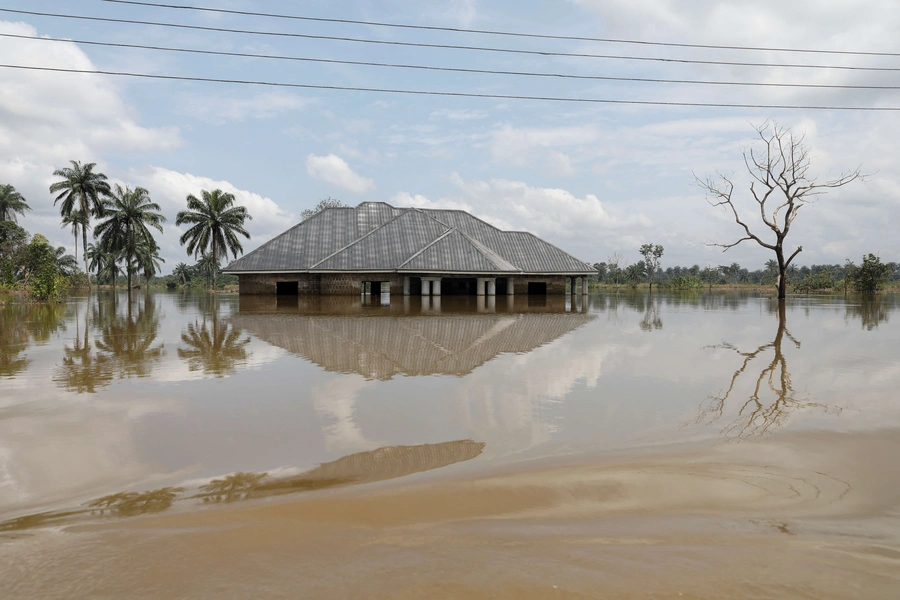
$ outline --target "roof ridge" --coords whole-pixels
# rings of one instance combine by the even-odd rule
[[[417,209],[424,211],[432,211],[455,212],[461,213],[501,233],[506,233],[506,231],[465,210],[456,208],[447,208],[443,209],[439,208],[427,208],[423,209]]]
[[[397,269],[401,269],[405,265],[413,260],[422,254],[427,250],[437,243],[451,234],[455,231],[459,231],[455,228],[451,227],[450,229],[439,236],[434,240],[413,254],[398,266]]]
[[[509,270],[503,264],[499,264],[498,261],[504,263],[513,269],[513,270],[522,271],[521,267],[517,266],[477,240],[471,237],[463,231],[459,231],[473,246],[483,254],[488,261],[500,270],[505,271]]]
[[[312,265],[308,267],[310,270],[315,268],[326,261],[341,253],[375,233],[396,220],[410,213],[414,209],[410,209],[404,210],[398,215],[392,218],[353,241],[329,255]],[[358,209],[358,205],[355,209],[354,210]]]

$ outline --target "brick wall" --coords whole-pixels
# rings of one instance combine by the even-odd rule
[[[567,276],[517,276],[514,282],[515,294],[528,295],[528,282],[542,282],[547,284],[547,294],[565,294],[566,290]]]
[[[282,273],[278,274],[239,274],[239,290],[242,295],[276,295],[278,282],[297,282],[299,295],[322,295],[349,296],[361,294],[363,281],[376,281],[389,282],[391,294],[402,295],[402,276],[394,274],[323,274]]]

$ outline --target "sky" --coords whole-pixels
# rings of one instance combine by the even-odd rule
[[[670,106],[413,95],[134,78],[0,68],[0,183],[12,184],[33,208],[19,224],[74,252],[74,241],[48,191],[54,171],[74,161],[92,162],[116,184],[145,187],[168,220],[159,242],[167,273],[179,262],[194,262],[177,240],[184,231],[174,223],[187,195],[218,188],[231,193],[250,211],[248,252],[298,222],[300,213],[328,196],[350,205],[376,200],[404,206],[462,208],[506,230],[528,230],[591,264],[621,253],[626,263],[638,261],[641,243],[664,245],[663,267],[738,263],[750,269],[761,268],[772,252],[747,242],[724,253],[709,242],[733,242],[742,236],[730,213],[711,207],[693,178],[722,173],[734,177],[736,207],[765,239],[741,156],[755,136],[754,127],[772,119],[803,135],[811,150],[811,174],[823,181],[859,167],[867,179],[829,192],[799,214],[787,241],[788,250],[803,245],[798,264],[842,263],[873,251],[887,261],[900,260],[900,170],[894,146],[900,130],[899,112]],[[690,48],[568,40],[555,40],[255,17],[81,0],[0,0],[0,9],[171,23],[205,27],[420,43],[670,59],[648,61],[415,47],[107,22],[0,12],[0,34],[72,40],[63,42],[0,37],[0,64],[333,86],[636,101],[807,106],[900,107],[900,90],[679,84],[481,74],[194,54],[90,45],[90,41],[323,59],[588,76],[743,82],[900,87],[900,56],[794,53],[773,48],[899,53],[900,7],[894,0],[738,1],[692,0],[445,1],[178,0],[187,5],[325,18],[641,41],[764,47],[763,51]],[[671,59],[777,64],[759,67],[675,62]],[[784,64],[829,65],[828,69],[788,67]],[[899,69],[875,71],[834,67]]]

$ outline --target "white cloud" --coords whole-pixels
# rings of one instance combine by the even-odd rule
[[[22,225],[31,232],[45,234],[54,244],[71,244],[71,235],[59,229],[58,208],[53,206],[47,187],[55,180],[52,171],[69,165],[69,161],[98,162],[98,171],[106,171],[100,158],[106,152],[130,152],[174,149],[183,143],[177,128],[149,128],[140,125],[132,109],[126,105],[118,87],[107,77],[3,69],[3,84],[0,88],[0,181],[11,184],[26,198],[33,210],[22,219]],[[0,38],[0,53],[8,63],[80,69],[96,69],[95,65],[75,44]],[[0,22],[0,32],[28,36],[38,35],[35,27],[22,23]]]
[[[457,193],[433,200],[421,195],[400,192],[389,200],[396,205],[426,208],[445,208],[465,210],[503,230],[522,230],[531,232],[587,260],[596,253],[596,238],[611,235],[626,225],[637,231],[644,229],[649,225],[649,219],[634,210],[627,218],[615,218],[595,194],[589,194],[579,197],[565,189],[536,187],[523,182],[501,179],[467,181],[454,172],[449,180],[457,187]]]
[[[515,128],[509,125],[505,126],[493,132],[490,148],[494,161],[518,167],[525,167],[541,159],[545,160],[553,156],[555,149],[565,147],[577,147],[595,144],[600,138],[600,132],[595,126],[574,126],[543,128]]]
[[[450,109],[444,109],[434,111],[430,114],[430,118],[434,119],[441,118],[457,121],[463,121],[483,119],[489,116],[487,112],[482,110]]]
[[[311,154],[307,157],[307,172],[312,177],[330,184],[350,193],[359,194],[374,191],[376,187],[372,179],[363,177],[354,172],[344,160],[335,154],[330,154],[326,156],[318,156]]]
[[[302,110],[313,104],[316,100],[285,92],[266,92],[247,97],[230,97],[219,95],[212,96],[190,95],[183,96],[179,104],[183,113],[207,122],[218,124],[229,122],[240,122],[249,119],[271,119],[290,111]]]
[[[451,0],[447,5],[446,17],[458,23],[464,27],[470,27],[477,18],[477,0]]]

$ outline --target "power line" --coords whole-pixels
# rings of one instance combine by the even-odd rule
[[[631,100],[518,95],[399,89],[327,85],[211,78],[190,76],[179,76],[99,70],[86,70],[18,65],[0,64],[0,68],[49,72],[104,75],[163,80],[203,82],[309,89],[415,95],[513,100],[524,100],[577,103],[659,106],[770,109],[828,110],[841,111],[900,112],[900,107],[875,107],[869,106],[859,107],[803,105],[777,105],[730,103]]]
[[[390,28],[477,34],[540,39],[595,42],[683,48],[752,51],[766,51],[817,54],[900,57],[900,53],[864,51],[849,51],[814,49],[696,44],[623,39],[544,34],[448,27],[444,26],[430,26],[358,20],[291,15],[194,6],[190,6],[128,0],[99,0],[103,2],[150,7],[225,14],[318,22],[372,26]]]
[[[0,33],[0,37],[40,41],[71,43],[109,47],[163,51],[216,56],[268,59],[346,65],[395,68],[447,72],[571,79],[650,83],[661,83],[730,86],[757,87],[832,89],[893,90],[900,90],[900,86],[854,85],[759,82],[692,80],[569,74],[496,70],[393,63],[386,63],[278,55],[206,50],[85,40],[22,35],[16,34]]]
[[[225,33],[336,41],[408,47],[465,50],[514,54],[584,58],[591,58],[687,64],[695,64],[729,66],[819,69],[831,69],[857,71],[900,72],[900,67],[863,67],[857,66],[763,63],[685,59],[559,52],[446,44],[435,44],[420,42],[407,42],[336,36],[235,29],[206,26],[89,16],[38,12],[4,8],[0,8],[0,12],[47,17],[127,24],[131,24]]]

